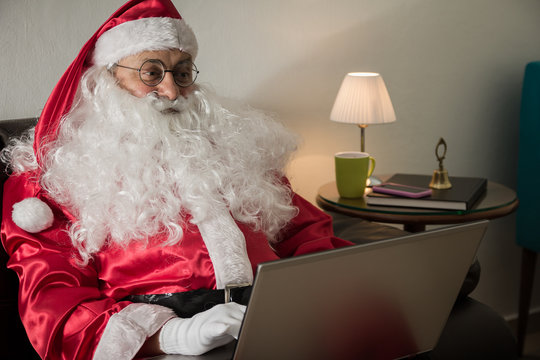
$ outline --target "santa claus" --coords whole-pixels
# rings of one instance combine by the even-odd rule
[[[330,218],[292,191],[283,170],[297,140],[271,117],[247,107],[227,105],[211,92],[195,82],[198,72],[194,63],[197,53],[196,37],[169,0],[131,0],[114,13],[87,42],[54,89],[43,110],[37,126],[2,153],[13,173],[5,185],[2,242],[10,256],[9,267],[17,272],[20,280],[20,314],[31,342],[43,359],[130,359],[136,356],[164,353],[200,354],[231,341],[238,333],[245,306],[232,302],[210,308],[203,302],[194,316],[178,316],[184,312],[154,303],[151,299],[178,294],[189,300],[190,294],[218,291],[229,285],[251,283],[257,263],[342,246],[349,244],[333,236]]]

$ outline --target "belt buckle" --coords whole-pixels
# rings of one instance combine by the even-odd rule
[[[225,297],[225,303],[227,303],[232,302],[231,291],[232,289],[236,288],[245,287],[251,285],[248,283],[233,283],[225,285],[224,291]]]

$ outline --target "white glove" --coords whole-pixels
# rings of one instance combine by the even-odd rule
[[[197,314],[190,318],[174,318],[165,323],[161,330],[159,337],[160,349],[167,354],[196,355],[200,355],[220,346],[224,345],[228,343],[238,336],[246,308],[246,306],[232,302],[230,303],[217,305],[208,310]]]

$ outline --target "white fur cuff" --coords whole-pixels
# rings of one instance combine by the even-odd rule
[[[28,198],[14,204],[12,212],[12,219],[14,223],[22,229],[30,233],[38,233],[48,228],[53,224],[54,218],[53,212],[47,204],[38,198],[32,197],[33,198]]]
[[[134,303],[129,305],[119,312],[111,316],[109,320],[94,354],[93,360],[127,360],[132,359],[137,353],[148,337],[152,336],[162,327],[164,323],[176,316],[171,309],[158,305],[138,303]]]

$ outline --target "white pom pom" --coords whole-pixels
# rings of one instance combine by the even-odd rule
[[[54,218],[53,212],[47,204],[38,198],[33,197],[25,199],[13,205],[12,219],[17,226],[30,233],[38,233],[48,228],[52,225]]]

